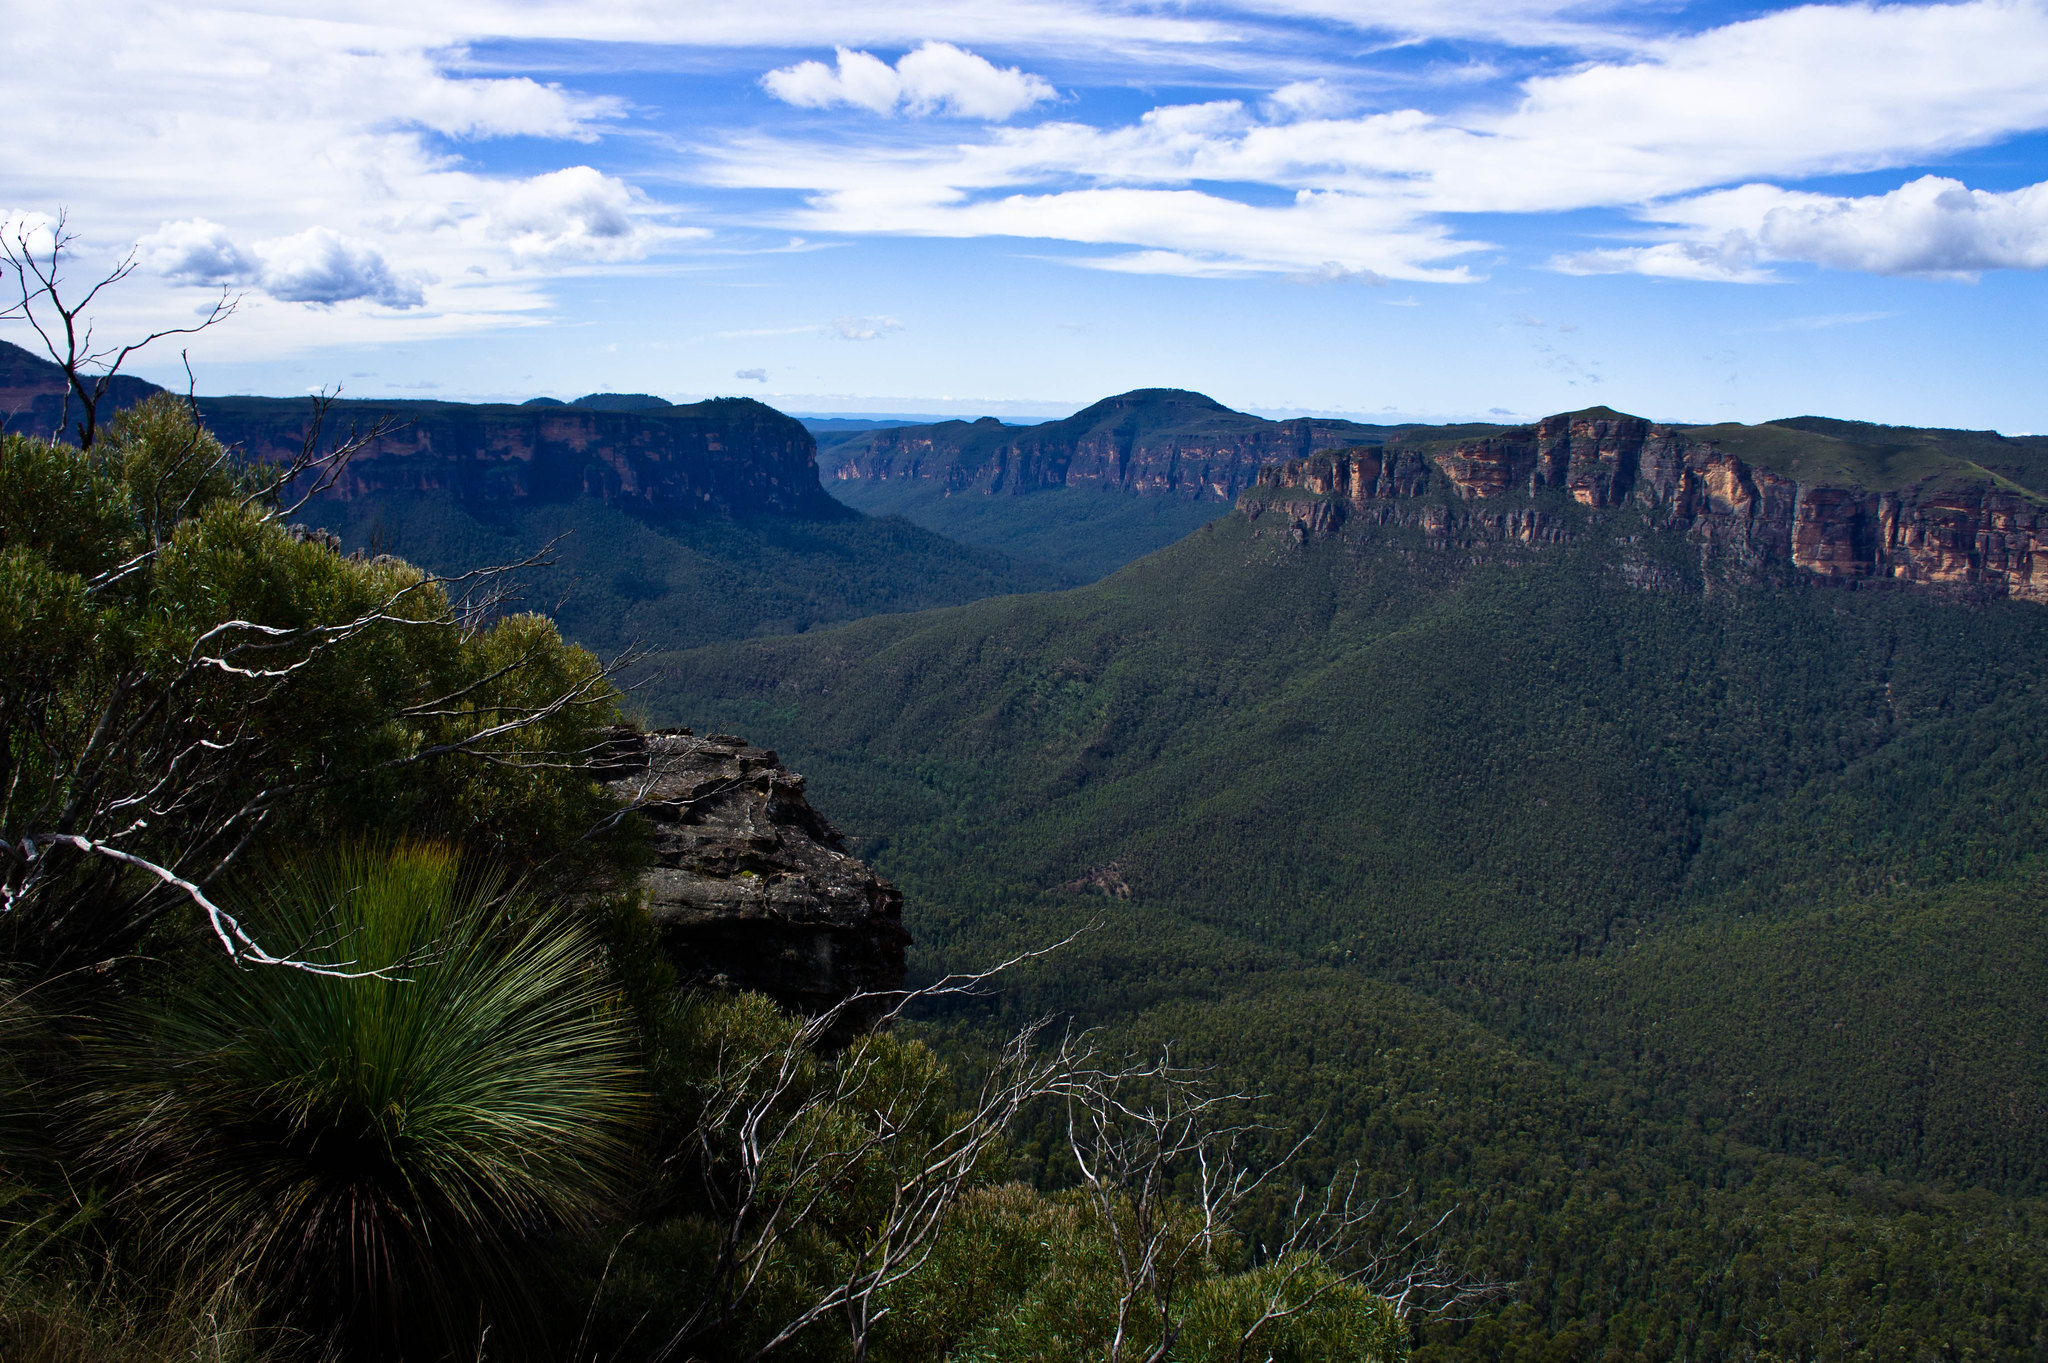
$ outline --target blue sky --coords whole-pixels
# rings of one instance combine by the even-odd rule
[[[64,210],[84,275],[133,248],[139,268],[100,314],[107,337],[181,323],[223,290],[242,299],[236,317],[188,343],[202,391],[519,398],[617,388],[687,398],[741,392],[792,410],[1054,415],[1131,386],[1182,385],[1248,410],[1430,419],[1524,417],[1600,403],[1664,419],[1753,421],[1808,412],[1894,422],[2048,432],[2048,386],[2040,382],[2048,232],[2048,4],[2005,1],[1903,6],[1564,5],[1495,0],[1252,0],[1231,4],[1024,0],[1001,4],[777,0],[570,4],[517,0],[39,6],[0,0],[15,53],[0,207],[30,240]],[[183,383],[175,345],[164,344],[139,371]]]

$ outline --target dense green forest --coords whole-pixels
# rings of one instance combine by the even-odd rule
[[[1363,1159],[1387,1188],[1447,1210],[1473,1267],[1519,1284],[1512,1304],[1473,1323],[1432,1325],[1424,1357],[2039,1357],[2048,1346],[2047,916],[2044,912],[2048,612],[2035,605],[1875,590],[1743,587],[1700,576],[1697,560],[1625,511],[1604,518],[1561,504],[1576,533],[1566,546],[1443,551],[1410,529],[1365,527],[1303,545],[1228,517],[1092,586],[670,656],[639,702],[653,717],[733,727],[786,752],[905,893],[932,970],[1096,927],[993,1003],[945,1011],[932,1025],[963,1052],[1020,1017],[1067,1010],[1135,1045],[1169,1041],[1296,1122],[1328,1162]],[[1670,559],[1655,591],[1621,569],[1647,554]],[[1031,1176],[1058,1181],[1049,1152]]]
[[[758,634],[793,633],[876,614],[955,604],[991,595],[1057,589],[1086,579],[1084,575],[1006,553],[956,543],[893,514],[814,520],[771,515],[646,517],[586,495],[571,501],[469,506],[439,495],[387,494],[349,501],[317,500],[304,507],[301,518],[340,534],[346,548],[391,553],[445,574],[526,559],[547,545],[555,567],[524,576],[524,601],[556,619],[567,636],[607,654],[634,644],[669,650]]]
[[[1226,503],[1134,494],[1119,490],[1077,486],[1045,489],[1025,494],[988,495],[975,488],[949,495],[937,479],[848,479],[831,481],[827,489],[841,502],[872,516],[898,516],[948,539],[997,551],[1074,575],[1075,581],[1092,581],[1179,539],[1230,510]]]

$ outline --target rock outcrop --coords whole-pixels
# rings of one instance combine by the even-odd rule
[[[901,925],[901,892],[845,850],[844,837],[806,801],[803,777],[778,763],[777,755],[729,735],[696,736],[686,729],[616,733],[604,773],[607,783],[652,822],[656,862],[644,877],[650,911],[668,954],[684,984],[763,992],[792,1010],[815,1016],[856,993],[893,990],[903,985],[908,934]],[[869,1025],[877,1009],[852,1009],[840,1030],[849,1033]]]
[[[1662,532],[1682,534],[1698,545],[1703,564],[1754,579],[1784,568],[1829,581],[1891,580],[2048,602],[2048,498],[1950,450],[1967,438],[1970,454],[1988,446],[2012,462],[2040,461],[2043,451],[1993,435],[1871,427],[1860,453],[1874,470],[1902,450],[1917,456],[1914,480],[1890,487],[1863,487],[1853,478],[1819,480],[1799,477],[1799,465],[1843,440],[1799,426],[1685,428],[1661,425],[1606,409],[1592,409],[1465,440],[1426,442],[1420,430],[1371,448],[1338,451],[1267,465],[1239,506],[1251,518],[1278,514],[1297,539],[1332,533],[1348,520],[1418,526],[1429,539],[1534,543],[1564,539],[1572,519],[1557,508],[1558,493],[1589,511],[1640,508]],[[1776,468],[1728,449],[1730,443],[1769,450]]]
[[[882,429],[836,447],[828,475],[839,480],[927,480],[952,493],[1026,493],[1051,487],[1088,486],[1191,500],[1230,501],[1251,484],[1263,463],[1381,440],[1394,429],[1326,419],[1271,421],[1234,411],[1202,395],[1181,390],[1148,388],[1105,399],[1065,419],[1033,426],[1009,426],[993,418]]]
[[[819,484],[815,439],[798,421],[749,398],[725,398],[678,406],[640,395],[597,394],[573,404],[514,405],[415,401],[335,401],[328,409],[321,435],[328,448],[355,432],[384,431],[357,451],[325,496],[346,500],[385,493],[446,493],[468,506],[567,501],[586,494],[643,514],[783,515],[835,520],[853,515]],[[260,460],[280,463],[300,453],[315,412],[311,399],[198,398],[201,417],[218,438]],[[62,370],[18,347],[0,343],[0,412],[7,430],[46,434],[55,428],[63,393]],[[160,390],[139,380],[122,379],[109,399],[119,408]]]

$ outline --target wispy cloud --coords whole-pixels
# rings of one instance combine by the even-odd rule
[[[669,268],[681,253],[760,254],[763,229],[802,234],[779,251],[810,251],[873,235],[1060,242],[1045,255],[1120,274],[1331,282],[1462,283],[1486,277],[1492,216],[1614,209],[1641,219],[1634,239],[1539,246],[1561,271],[1755,283],[1788,278],[1790,265],[1968,280],[1991,270],[2048,268],[2048,186],[1991,192],[1917,168],[2048,125],[2048,7],[2040,0],[1806,4],[1701,28],[1681,11],[1493,0],[1226,0],[1197,7],[1068,0],[963,6],[948,0],[700,0],[688,6],[555,0],[358,0],[340,12],[290,0],[107,0],[88,7],[7,5],[13,124],[0,154],[11,209],[69,207],[103,254],[143,241],[148,269],[134,307],[184,317],[198,288],[250,289],[244,320],[203,344],[269,357],[282,346],[367,339],[452,335],[545,321],[561,280],[590,273]],[[593,71],[651,53],[683,54],[727,83],[688,132],[652,131],[655,109],[515,63],[568,42]],[[1861,196],[1809,192],[1812,177],[1898,168],[1899,185]],[[1144,110],[1129,92],[1149,85],[1213,91]],[[1403,64],[1404,84],[1367,80],[1370,63]],[[892,318],[853,318],[864,340],[891,334]],[[78,70],[99,72],[91,102],[75,98]],[[779,333],[846,334],[837,321]]]
[[[1787,318],[1753,329],[1759,332],[1798,332],[1830,329],[1835,327],[1859,325],[1885,320],[1901,315],[1898,311],[1866,311],[1800,316]]]
[[[1302,274],[1333,266],[1403,279],[1453,281],[1474,277],[1457,259],[1484,247],[1451,227],[1457,216],[1683,203],[1712,207],[1700,192],[1758,177],[1796,177],[1897,165],[2048,124],[2048,14],[2035,4],[1975,0],[1923,7],[1808,6],[1644,45],[1627,56],[1525,80],[1516,103],[1434,113],[1412,108],[1350,117],[1300,116],[1323,100],[1313,85],[1285,85],[1256,109],[1237,99],[1160,107],[1119,126],[1052,121],[969,139],[918,143],[741,137],[711,151],[713,177],[728,186],[803,190],[809,202],[785,220],[807,232],[1021,237],[1128,246],[1132,253],[1078,258],[1076,263],[1125,272]],[[2035,262],[2028,228],[1995,236],[1990,209],[1970,250],[1884,246],[1859,224],[1788,197],[1772,243],[1730,232],[1680,231],[1674,240],[1565,255],[1560,269],[1753,282],[1771,278],[1768,260],[1803,258],[1882,272],[1953,272]],[[1213,187],[1235,183],[1292,191],[1293,203],[1251,202]],[[2004,214],[2031,221],[2031,205]],[[1899,220],[1926,213],[1901,204]]]
[[[903,330],[903,323],[891,317],[881,316],[875,317],[844,315],[835,318],[832,326],[841,339],[852,341],[868,341],[880,339],[892,332]]]

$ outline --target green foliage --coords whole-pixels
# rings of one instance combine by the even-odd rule
[[[1026,561],[1050,565],[1080,581],[1094,581],[1181,538],[1230,511],[1228,503],[1136,494],[1085,487],[1060,487],[1019,494],[988,495],[975,490],[951,495],[938,480],[846,479],[831,484],[835,498],[871,516],[899,516],[949,539],[998,551]]]
[[[563,917],[503,896],[497,879],[462,876],[453,853],[413,843],[388,851],[352,851],[281,873],[251,916],[268,935],[337,973],[234,966],[212,956],[150,1009],[137,1037],[112,1045],[92,1115],[102,1166],[114,1173],[160,1254],[206,1270],[214,1280],[260,1283],[262,1311],[319,1339],[433,1358],[484,1320],[516,1327],[528,1314],[542,1239],[551,1228],[586,1224],[617,1195],[635,1163],[632,1129],[640,1114],[627,1041],[583,932]]]
[[[168,397],[156,397],[117,416],[90,452],[10,435],[0,445],[0,822],[10,906],[0,953],[27,969],[53,974],[126,951],[162,916],[187,907],[179,892],[132,875],[76,839],[142,858],[197,883],[212,879],[255,835],[273,847],[363,833],[410,831],[454,839],[516,867],[572,876],[631,858],[625,835],[585,840],[614,804],[573,766],[615,715],[615,694],[588,652],[564,644],[550,621],[521,615],[483,625],[462,615],[442,586],[400,560],[345,558],[285,527],[265,499],[266,488]]]

